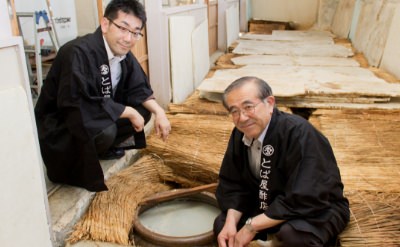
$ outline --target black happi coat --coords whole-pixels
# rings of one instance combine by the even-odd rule
[[[219,176],[220,179],[216,194],[221,210],[235,209],[241,212],[246,216],[251,216],[262,213],[271,218],[287,220],[296,229],[313,233],[323,239],[339,234],[345,227],[349,219],[349,202],[343,195],[343,185],[341,181],[340,173],[331,147],[327,139],[308,122],[304,119],[298,116],[282,112],[275,108],[262,146],[271,145],[275,153],[270,163],[271,169],[270,178],[268,182],[269,188],[269,207],[264,211],[260,210],[259,190],[260,180],[253,175],[249,167],[247,148],[242,141],[243,133],[235,128],[232,133],[222,164]]]
[[[48,176],[51,181],[83,187],[91,191],[101,191],[106,189],[103,172],[98,159],[93,139],[95,135],[115,122],[123,112],[125,106],[138,106],[151,97],[153,93],[146,76],[135,57],[129,52],[125,59],[121,61],[122,74],[114,97],[103,97],[101,84],[102,80],[101,70],[106,64],[109,68],[108,58],[101,31],[99,27],[94,33],[68,42],[60,49],[44,83],[42,90],[35,108],[35,113],[41,151],[42,156],[47,169]],[[142,140],[135,139],[137,149],[145,147],[144,134]]]

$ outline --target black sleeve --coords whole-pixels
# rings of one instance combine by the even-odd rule
[[[141,66],[135,57],[130,53],[128,53],[126,58],[121,64],[122,69],[123,73],[123,79],[122,77],[115,96],[115,101],[123,103],[121,104],[128,105],[134,107],[140,105],[147,100],[152,97],[153,91],[148,80],[148,78]]]
[[[245,167],[248,162],[244,162],[247,157],[244,145],[241,140],[243,138],[235,128],[230,138],[227,149],[222,162],[219,177],[219,182],[216,193],[219,205],[222,211],[226,211],[229,209],[235,209],[245,214],[254,211],[258,203],[258,184],[254,182],[254,177],[252,180],[249,170]]]

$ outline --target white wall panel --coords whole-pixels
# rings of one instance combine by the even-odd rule
[[[239,21],[239,9],[237,4],[235,4],[227,9],[225,17],[226,17],[226,29],[227,45],[227,49],[234,42],[238,39],[240,30],[239,27],[240,26]]]
[[[397,4],[395,2],[383,0],[363,0],[361,3],[361,11],[358,19],[357,28],[353,42],[353,44],[357,51],[363,52],[369,63],[372,66],[378,67],[380,64],[387,40],[389,31]]]
[[[171,73],[172,91],[172,97],[173,103],[181,103],[194,91],[193,70],[192,63],[193,59],[192,48],[192,35],[195,25],[195,18],[192,16],[171,16],[169,19],[169,32],[170,36],[169,40],[170,44]]]
[[[400,79],[400,51],[399,47],[400,43],[400,34],[399,30],[400,24],[400,4],[398,4],[396,10],[391,26],[388,37],[381,64],[381,68],[391,73]]]
[[[192,38],[193,60],[194,85],[195,89],[206,76],[210,68],[209,50],[208,35],[208,23],[206,19],[193,31]]]
[[[0,88],[0,113],[3,118],[0,130],[0,154],[1,158],[0,187],[0,222],[0,245],[10,247],[32,246],[51,247],[50,223],[46,190],[45,191],[43,168],[38,145],[36,126],[34,119],[33,108],[26,68],[21,37],[16,37],[6,40],[0,40],[0,61],[8,61],[0,66],[0,74],[4,75]]]

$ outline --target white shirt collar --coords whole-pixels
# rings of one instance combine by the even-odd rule
[[[254,140],[254,138],[250,138],[244,135],[242,139],[243,142],[246,146],[250,147],[252,144]],[[257,139],[257,141],[261,143],[262,144],[268,129],[269,125],[270,124],[268,124],[261,134]]]

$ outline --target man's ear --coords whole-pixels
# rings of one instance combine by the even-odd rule
[[[273,96],[268,96],[266,99],[267,102],[271,105],[275,105],[275,97]]]
[[[108,29],[110,25],[110,21],[106,18],[103,16],[100,22],[101,29],[103,33],[103,34],[107,33]]]

